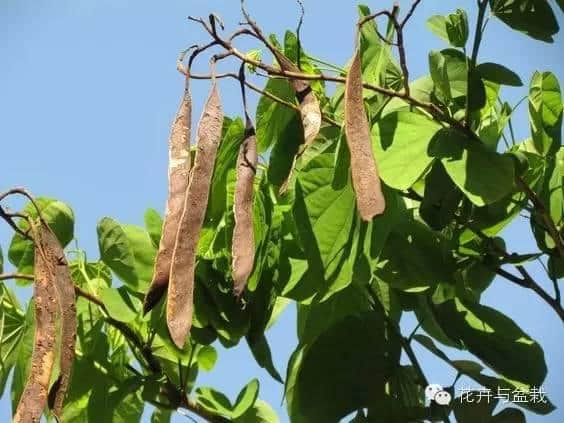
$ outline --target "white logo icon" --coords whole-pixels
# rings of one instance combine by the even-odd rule
[[[442,386],[438,384],[429,384],[425,389],[425,396],[429,401],[434,400],[437,404],[442,405],[447,405],[451,403],[452,398],[450,394],[444,390]]]

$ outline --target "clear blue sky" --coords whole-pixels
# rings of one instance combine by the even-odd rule
[[[171,0],[166,2],[121,0],[3,0],[0,4],[0,191],[13,186],[27,186],[34,194],[54,197],[71,204],[76,214],[76,233],[81,246],[93,259],[98,256],[95,227],[98,220],[107,215],[127,223],[142,224],[144,210],[150,206],[163,211],[166,195],[167,135],[182,89],[182,79],[175,69],[177,52],[186,46],[206,40],[200,28],[186,21],[187,15],[206,16],[213,11],[224,18],[228,32],[240,21],[239,0]],[[510,316],[544,347],[550,373],[544,386],[555,404],[564,407],[564,363],[561,358],[564,337],[561,321],[535,295],[497,279],[483,297],[483,303],[497,307]],[[551,69],[564,81],[563,37],[559,34],[553,46],[534,41],[493,20],[488,26],[479,60],[500,62],[516,71],[527,84],[534,69]],[[304,0],[307,12],[302,33],[303,44],[309,51],[336,64],[344,64],[352,54],[356,1]],[[276,408],[283,422],[288,420],[283,406],[281,386],[255,365],[246,345],[225,352],[220,351],[218,364],[212,372],[201,376],[200,383],[217,387],[233,398],[249,378],[260,377],[261,397]],[[426,30],[424,20],[432,14],[452,12],[458,7],[472,9],[471,22],[475,20],[475,1],[454,1],[424,0],[409,25],[406,36],[408,61],[412,78],[427,74],[427,51],[446,46]],[[286,29],[295,29],[297,10],[294,0],[276,1],[248,0],[248,7],[265,31],[282,35]],[[281,371],[285,370],[286,360],[296,344],[294,309],[287,311],[269,334],[276,364]],[[518,222],[504,232],[509,246],[518,252],[533,252],[537,249],[524,222]],[[421,351],[426,375],[431,382],[449,385],[454,377],[451,371]],[[221,81],[221,87],[227,115],[240,114],[239,87],[232,81]],[[515,122],[518,140],[529,135],[526,107],[521,106]],[[196,119],[208,88],[206,82],[193,82]],[[547,418],[529,417],[529,422],[564,422],[564,412],[560,408]],[[11,412],[7,394],[0,401],[0,421],[8,421]],[[503,90],[506,99],[514,103],[528,91],[524,88]],[[6,225],[0,225],[0,244],[6,252],[11,233]],[[533,265],[532,274],[550,290],[542,271]],[[392,2],[380,0],[366,3],[374,9],[391,6]],[[414,319],[407,315],[402,323],[405,333],[414,327]],[[185,417],[175,416],[174,421],[188,421]],[[404,9],[411,2],[399,1]],[[253,45],[241,43],[243,50]],[[558,19],[562,25],[562,14],[558,11]]]

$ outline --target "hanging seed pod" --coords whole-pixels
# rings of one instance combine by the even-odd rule
[[[73,363],[74,363],[77,328],[76,303],[76,295],[70,272],[63,248],[55,235],[44,223],[42,226],[43,239],[48,250],[53,251],[55,259],[55,287],[59,309],[59,313],[61,324],[61,336],[60,363],[59,365],[60,373],[58,378],[52,386],[48,396],[48,403],[58,421],[60,421],[65,397],[70,381]]]
[[[304,142],[297,154],[293,157],[293,162],[286,180],[282,184],[280,188],[280,195],[285,193],[292,176],[297,160],[311,144],[317,136],[321,127],[322,116],[320,104],[311,88],[309,81],[288,77],[298,100],[301,120],[304,133]],[[275,57],[282,71],[296,73],[301,73],[300,60],[301,51],[298,51],[298,65],[296,65],[287,57],[276,48],[264,35],[261,30],[251,18],[247,12],[244,5],[245,1],[241,0],[241,9],[244,17],[256,35],[267,47]],[[298,1],[302,12],[297,31],[298,37],[298,48],[299,46],[299,35],[304,13],[302,1]]]
[[[34,297],[35,319],[34,346],[32,350],[30,371],[13,419],[13,423],[39,423],[44,409],[47,404],[47,396],[56,353],[56,317],[57,313],[56,270],[57,257],[52,247],[47,241],[49,229],[45,229],[45,224],[37,224],[33,223],[32,230],[35,246],[34,277],[35,281],[33,299]]]
[[[195,263],[199,235],[205,216],[216,154],[221,139],[223,119],[224,115],[216,82],[213,77],[211,90],[198,126],[197,141],[197,151],[183,207],[183,211],[178,229],[173,253],[168,290],[167,309],[167,322],[170,334],[177,347],[182,348],[192,324]],[[212,64],[212,75],[216,71]]]
[[[159,301],[164,294],[168,285],[175,242],[178,229],[183,210],[186,191],[189,183],[190,161],[190,148],[192,101],[189,84],[191,80],[187,69],[184,94],[175,118],[170,135],[169,141],[168,197],[162,229],[162,233],[153,273],[153,278],[144,300],[143,310],[146,315]]]
[[[370,221],[375,216],[384,212],[385,206],[385,200],[381,188],[381,184],[377,165],[373,154],[370,128],[364,107],[361,61],[358,49],[354,56],[346,79],[345,92],[345,132],[350,153],[351,169],[353,186],[356,196],[357,205],[361,218],[366,221]]]
[[[294,158],[288,177],[282,185],[280,191],[283,194],[287,189],[288,184],[291,178],[296,162],[299,157],[313,142],[319,133],[321,127],[322,117],[320,105],[308,81],[302,80],[292,79],[291,84],[296,94],[299,104],[300,115],[304,134],[304,143]],[[273,47],[271,51],[275,52],[275,56],[282,70],[286,72],[291,72],[300,73],[301,71],[298,67],[285,56]]]
[[[244,83],[244,63],[239,71],[239,79],[241,83],[244,110],[246,119],[246,126],[244,139],[240,147],[236,167],[237,173],[233,207],[235,223],[232,241],[232,275],[234,282],[234,293],[238,298],[242,293],[254,266],[255,245],[253,223],[253,199],[254,181],[258,160],[255,130],[248,113]]]

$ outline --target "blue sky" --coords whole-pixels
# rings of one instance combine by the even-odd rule
[[[13,186],[27,186],[34,194],[58,198],[70,204],[76,215],[76,233],[81,247],[94,259],[98,256],[95,227],[100,217],[111,216],[125,223],[142,224],[144,210],[150,206],[163,211],[166,196],[167,136],[182,91],[182,79],[175,69],[175,60],[180,48],[207,40],[200,28],[186,20],[187,15],[206,16],[213,11],[223,17],[230,32],[240,20],[239,0],[174,0],[165,2],[120,0],[2,0],[0,9],[0,191]],[[557,405],[564,406],[564,364],[560,358],[564,332],[556,315],[531,293],[497,279],[483,297],[484,304],[493,305],[510,316],[544,347],[550,372],[544,387]],[[517,72],[526,84],[534,70],[552,70],[564,81],[562,34],[550,45],[534,41],[493,20],[488,25],[479,60],[500,62]],[[356,2],[342,1],[305,0],[306,14],[302,35],[304,46],[316,56],[337,64],[344,64],[352,54]],[[261,397],[273,405],[286,422],[281,386],[255,365],[246,346],[220,352],[217,368],[201,377],[201,384],[215,386],[233,398],[249,378],[260,377]],[[432,14],[453,12],[457,7],[473,9],[469,19],[474,22],[475,1],[452,1],[424,0],[409,25],[406,36],[408,62],[412,79],[427,74],[427,51],[446,46],[426,29],[424,22]],[[296,29],[297,6],[293,0],[269,1],[248,0],[249,9],[265,31],[282,35],[286,29]],[[287,311],[269,334],[276,364],[281,371],[296,343],[294,309]],[[520,252],[537,251],[526,223],[516,222],[504,233],[511,249]],[[445,367],[421,351],[426,375],[433,383],[451,384],[454,375]],[[239,88],[234,81],[220,81],[227,115],[241,115]],[[193,82],[195,119],[199,116],[208,88],[207,82]],[[522,105],[514,121],[518,140],[527,137],[529,132],[526,108]],[[513,104],[528,92],[524,88],[504,89],[504,97]],[[0,401],[0,420],[8,421],[10,414],[9,400],[6,394]],[[529,421],[564,422],[564,411],[558,410],[543,420],[532,416]],[[0,225],[0,244],[6,252],[11,233],[6,225]],[[532,266],[532,274],[551,290],[540,267]],[[391,5],[392,1],[372,1],[367,4],[374,9]],[[406,333],[414,326],[414,320],[408,315],[402,324]],[[254,44],[242,41],[241,50],[252,48]],[[204,70],[208,61],[203,60],[195,68]],[[411,2],[399,1],[404,10]],[[177,416],[174,421],[187,421],[185,417]],[[251,108],[258,99],[252,95]],[[562,13],[557,13],[562,24]]]

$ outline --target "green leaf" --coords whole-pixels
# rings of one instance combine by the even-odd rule
[[[117,387],[107,378],[105,384],[99,385],[93,390],[88,405],[88,421],[101,421],[111,423],[127,423],[140,422],[144,407],[144,402],[141,396],[140,389],[142,383],[136,376],[121,382]]]
[[[257,379],[253,379],[242,389],[238,396],[232,411],[231,417],[235,419],[242,416],[244,414],[252,407],[257,399],[258,395],[259,387],[259,382]]]
[[[134,288],[138,287],[138,279],[135,268],[135,259],[125,232],[120,224],[112,218],[105,217],[97,225],[98,242],[101,260],[124,282]]]
[[[457,423],[489,422],[493,411],[499,401],[495,398],[488,400],[479,396],[480,395],[479,391],[472,391],[470,392],[465,392],[463,397],[455,398],[453,401],[453,410]]]
[[[403,111],[388,114],[373,126],[372,131],[373,152],[378,163],[381,178],[388,186],[400,190],[405,190],[411,187],[431,164],[434,159],[428,153],[429,143],[440,128],[439,124],[420,114]]]
[[[512,86],[519,87],[523,85],[523,84],[520,78],[516,73],[504,66],[494,63],[487,62],[479,64],[476,68],[482,78],[489,81],[502,85]]]
[[[552,9],[547,0],[490,0],[489,2],[493,15],[498,18],[513,29],[524,33],[530,37],[547,42],[553,42],[553,36],[558,32],[559,28],[557,21]]]
[[[74,227],[74,215],[72,210],[69,206],[62,202],[51,198],[43,197],[39,197],[34,200],[40,211],[42,216],[48,225],[54,232],[62,246],[64,247],[73,239]],[[33,273],[34,249],[33,242],[24,238],[17,232],[13,237],[8,252],[8,257],[10,262],[22,273]],[[30,218],[35,219],[38,217],[37,211],[31,203],[27,203],[21,213],[27,214]],[[27,221],[22,219],[18,224],[19,228],[25,231],[29,229]]]
[[[429,103],[433,94],[434,86],[433,80],[430,75],[426,75],[419,78],[409,84],[410,88],[410,93],[412,97],[420,101]],[[394,97],[388,101],[381,112],[381,116],[383,117],[395,111],[412,111],[412,106],[404,100],[398,97]]]
[[[252,407],[247,410],[244,414],[234,420],[234,423],[278,423],[279,419],[275,412],[269,404],[259,399],[257,399]]]
[[[0,247],[0,273],[2,273],[4,271],[3,268],[4,263],[3,254],[1,246]]]
[[[17,300],[16,296],[4,284],[0,284],[0,396],[3,395],[6,383],[12,368],[18,359],[18,354],[21,343],[24,337],[26,326],[26,317]]]
[[[509,393],[520,391],[528,394],[530,387],[507,379],[494,377],[487,375],[482,372],[483,368],[480,364],[470,361],[460,360],[450,360],[446,354],[436,347],[432,339],[423,335],[415,335],[413,338],[431,352],[453,367],[456,371],[471,378],[481,385],[497,393],[498,389],[502,389]],[[556,408],[547,398],[547,402],[524,402],[517,400],[516,394],[511,394],[509,400],[515,400],[516,404],[529,410],[535,413],[544,415],[551,412]]]
[[[533,141],[537,151],[543,156],[554,154],[561,145],[562,137],[562,119],[563,107],[560,86],[557,78],[553,73],[547,72],[535,72],[531,81],[529,95],[529,116]]]
[[[105,288],[100,291],[99,295],[107,310],[110,316],[111,317],[116,320],[127,323],[133,321],[139,315],[139,311],[135,309],[135,307],[124,285],[119,288]]]
[[[447,17],[440,15],[434,15],[426,20],[426,25],[429,30],[440,38],[448,42],[450,42],[447,31],[446,27],[447,21]]]
[[[139,292],[145,292],[152,278],[154,264],[156,253],[157,252],[153,245],[150,237],[146,230],[138,226],[124,224],[122,227],[129,243],[131,251],[134,257],[135,269],[139,284],[137,290]]]
[[[99,248],[101,259],[122,281],[135,291],[144,292],[147,288],[152,276],[154,262],[156,251],[149,235],[143,228],[131,225],[123,225],[111,218],[105,217],[98,224],[97,228]]]
[[[514,187],[515,172],[513,159],[508,155],[502,155],[498,153],[489,151],[476,143],[469,143],[455,131],[441,130],[430,147],[431,155],[440,158],[447,172],[454,182],[476,206],[482,206],[496,202],[512,192]]]
[[[163,219],[160,215],[155,209],[150,208],[146,210],[144,217],[144,221],[146,229],[151,239],[153,246],[158,250],[160,241],[163,223]]]
[[[207,371],[211,371],[215,365],[217,360],[217,352],[215,348],[210,345],[200,347],[197,354],[197,360],[198,364],[203,370]]]
[[[399,72],[399,68],[393,56],[390,45],[382,41],[377,33],[377,22],[374,20],[362,26],[360,40],[360,48],[362,67],[363,80],[370,83],[374,83],[381,86],[387,86],[386,81],[386,71],[394,73]],[[370,10],[367,6],[359,5],[358,8],[360,19],[371,14]],[[387,31],[388,39],[390,39],[390,31]]]
[[[35,326],[35,312],[33,299],[31,299],[28,304],[21,332],[16,333],[19,338],[17,345],[14,345],[14,369],[12,375],[11,395],[12,405],[12,410],[16,410],[20,398],[26,383],[31,365],[30,358],[33,350],[33,346]]]
[[[526,423],[526,417],[522,411],[514,408],[506,408],[491,418],[488,423]]]
[[[455,213],[462,198],[461,194],[446,172],[442,163],[435,163],[425,179],[425,184],[424,197],[419,210],[421,216],[430,227],[436,230],[444,229],[454,218]]]
[[[533,386],[541,386],[546,375],[547,369],[542,348],[515,324],[512,320],[496,310],[479,304],[466,304],[457,298],[435,306],[441,325],[450,338],[462,341],[467,348],[471,352],[492,368],[509,379]]]
[[[399,345],[395,339],[386,338],[384,320],[377,312],[368,312],[358,316],[348,316],[333,325],[325,331],[310,345],[295,351],[289,365],[286,394],[289,415],[292,422],[330,422],[337,421],[354,411],[368,406],[382,396],[385,383],[396,365],[400,352]]]
[[[223,394],[211,388],[201,387],[196,389],[195,393],[198,404],[207,410],[216,413],[218,413],[229,418],[232,414],[232,406],[228,398]]]
[[[244,124],[241,118],[237,118],[232,121],[224,123],[222,138],[216,157],[214,171],[211,185],[206,224],[208,227],[212,227],[215,233],[219,221],[224,213],[233,210],[226,203],[227,189],[229,172],[235,168],[240,144],[243,140],[244,136]]]
[[[292,132],[288,132],[287,128],[296,118],[296,111],[278,103],[263,95],[259,101],[256,112],[256,122],[257,144],[259,153],[267,151],[271,146],[281,144],[288,143],[287,135]],[[283,100],[293,103],[295,102],[295,94],[288,80],[276,78],[278,79],[270,79],[263,90]]]
[[[298,332],[298,337],[301,344],[310,344],[333,325],[348,316],[353,315],[360,315],[372,309],[372,303],[365,289],[353,284],[340,291],[327,300],[322,302],[318,300],[314,301],[308,306],[300,306],[300,316],[303,320],[301,325],[302,329]]]
[[[452,49],[445,49],[441,51],[431,51],[429,55],[429,66],[431,76],[435,85],[435,91],[437,95],[443,102],[448,103],[457,98],[466,96],[467,92],[468,71],[467,60],[464,54],[458,50]]]
[[[445,17],[439,15],[435,15],[429,18],[426,23],[428,29],[442,39],[450,43],[454,47],[463,48],[465,45],[468,38],[468,19],[465,11],[458,8],[456,12]]]
[[[454,283],[452,279],[455,266],[454,259],[450,254],[446,253],[446,242],[440,234],[431,230],[423,224],[412,219],[408,219],[396,225],[389,236],[381,256],[375,275],[384,282],[397,289],[422,291],[434,286],[440,282]]]
[[[247,341],[253,355],[258,365],[266,370],[272,378],[281,383],[284,383],[280,375],[273,362],[271,350],[266,337],[263,333],[262,336],[252,342],[247,334]]]

